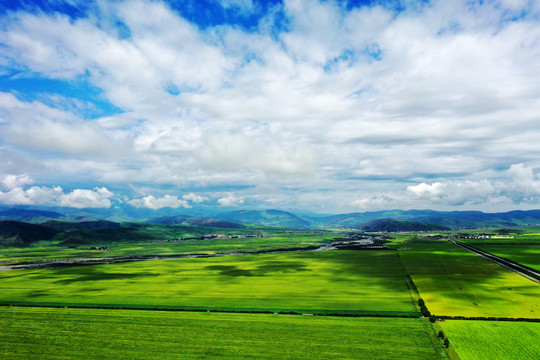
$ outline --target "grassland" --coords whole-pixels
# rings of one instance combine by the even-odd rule
[[[444,322],[439,323],[454,348],[458,353],[462,360],[482,360],[486,359],[495,360],[505,360],[526,359],[535,360],[540,358],[540,323],[510,322],[477,321],[449,320]]]
[[[540,271],[540,245],[480,245],[476,247],[490,253],[507,259],[529,267]]]
[[[540,318],[540,285],[529,280],[498,265],[442,240],[441,242],[409,244],[407,248],[399,250],[400,257],[407,271],[411,276],[421,296],[425,301],[429,310],[436,315],[453,316],[481,317]]]
[[[117,264],[24,270],[0,271],[0,303],[79,304],[136,307],[161,307],[279,311],[340,312],[414,315],[418,313],[405,280],[405,275],[395,251],[320,251],[280,254],[233,256],[211,258],[147,261]]]
[[[80,249],[70,248],[57,242],[41,242],[28,247],[19,248],[13,247],[0,248],[0,265],[23,263],[37,263],[78,258],[94,258],[124,256],[151,255],[192,254],[194,253],[205,254],[266,251],[276,249],[316,246],[332,242],[336,235],[331,233],[291,233],[277,234],[270,237],[257,237],[230,239],[219,239],[195,240],[176,242],[165,242],[165,240],[174,238],[173,234],[162,234],[161,240],[133,242],[127,241],[112,243],[93,242],[92,246],[107,246],[110,251],[97,251],[83,250],[89,248],[89,245],[79,245]]]
[[[244,314],[194,313],[125,310],[62,309],[5,307],[0,309],[0,354],[9,359],[56,359],[60,358],[131,359],[221,358],[228,359],[349,359],[354,358],[377,359],[440,359],[445,357],[441,347],[431,343],[429,334],[431,330],[428,321],[424,319],[347,318]]]
[[[146,261],[100,265],[0,271],[0,303],[16,305],[54,305],[62,308],[44,308],[0,307],[0,355],[9,359],[50,358],[301,358],[440,359],[446,356],[430,322],[419,318],[349,318],[263,314],[157,311],[151,309],[293,312],[323,314],[330,313],[396,316],[420,316],[415,298],[407,284],[407,274],[411,277],[430,311],[437,315],[475,317],[540,318],[540,286],[502,267],[444,241],[395,233],[387,244],[399,251],[322,251]],[[103,252],[69,248],[56,242],[42,242],[26,248],[0,248],[0,263],[41,262],[61,259],[152,255],[236,253],[313,246],[329,243],[338,235],[323,232],[283,233],[268,237],[167,242],[163,240],[182,236],[160,227],[151,241],[120,241],[91,244],[108,246],[110,250]],[[461,359],[491,358],[496,359],[538,358],[539,323],[467,321],[448,320],[434,325],[441,326]],[[488,240],[466,239],[475,246],[532,267],[538,267],[538,233],[515,235],[520,245],[511,245],[510,239],[492,239],[500,242],[484,244]],[[63,306],[82,306],[86,309],[67,308]],[[130,309],[98,309],[98,307]]]

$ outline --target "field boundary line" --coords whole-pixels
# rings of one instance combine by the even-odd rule
[[[25,307],[48,308],[61,308],[84,309],[126,310],[157,311],[182,312],[203,312],[226,313],[257,314],[282,315],[306,315],[321,316],[344,317],[399,318],[421,318],[420,314],[388,314],[376,313],[340,313],[339,310],[325,310],[325,312],[318,312],[319,310],[298,310],[294,311],[288,310],[278,310],[274,311],[268,310],[246,310],[233,310],[206,308],[177,308],[155,307],[150,306],[146,307],[129,306],[87,305],[63,304],[38,304],[11,302],[0,302],[0,307]]]

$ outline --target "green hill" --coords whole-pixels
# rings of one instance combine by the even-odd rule
[[[92,221],[72,222],[52,220],[40,224],[63,232],[69,231],[80,230],[93,230],[109,228],[119,228],[122,226],[117,223],[105,220]]]
[[[200,217],[182,216],[167,216],[155,218],[149,221],[150,223],[165,224],[173,224],[189,226],[209,227],[220,228],[226,228],[241,229],[247,226],[238,223],[226,220],[222,220],[207,218]]]
[[[372,232],[401,232],[424,231],[432,231],[451,230],[447,227],[439,225],[420,222],[410,221],[404,220],[382,219],[377,219],[361,225],[358,228],[365,231]]]
[[[298,216],[288,212],[277,210],[243,210],[239,211],[236,211],[219,214],[215,216],[216,218],[244,224],[251,224],[267,226],[272,226],[296,228],[303,228],[311,225],[311,222]]]
[[[58,231],[45,226],[14,221],[0,221],[0,245],[5,246],[27,246],[32,243],[44,240],[52,240]]]
[[[12,208],[8,209],[0,210],[0,220],[9,220],[30,223],[40,223],[52,219],[58,219],[63,218],[66,216],[58,212],[50,211],[39,210],[25,209]]]

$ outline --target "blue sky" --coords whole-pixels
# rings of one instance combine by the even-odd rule
[[[499,211],[540,208],[540,2],[525,0],[473,1],[328,1],[306,0],[274,1],[239,0],[171,1],[83,1],[79,0],[7,1],[0,3],[0,204],[105,208],[123,206],[156,209],[170,207],[186,212],[203,209],[276,208],[329,213],[404,208]]]

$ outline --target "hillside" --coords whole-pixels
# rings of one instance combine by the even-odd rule
[[[466,228],[490,226],[497,227],[508,227],[533,224],[540,224],[540,210],[520,211],[514,211],[503,213],[485,213],[478,211],[456,211],[448,212],[428,210],[392,210],[386,211],[342,214],[310,219],[313,223],[319,226],[332,227],[357,227],[368,222],[379,219],[385,219],[404,220],[428,223],[455,228]]]
[[[8,209],[0,210],[0,220],[9,220],[30,223],[40,223],[52,219],[58,219],[66,217],[62,214],[57,212],[51,211],[37,210],[27,209],[12,208]]]
[[[208,218],[199,217],[183,216],[166,216],[152,219],[148,222],[159,224],[167,224],[172,225],[172,224],[189,226],[210,227],[218,228],[241,229],[247,226],[238,223],[226,220],[220,220]]]
[[[42,225],[64,232],[78,230],[93,230],[109,228],[119,228],[122,226],[117,223],[105,220],[92,221],[72,222],[50,220],[41,224]]]
[[[218,219],[226,220],[239,223],[260,225],[267,226],[273,226],[297,228],[303,228],[311,225],[311,222],[298,216],[288,212],[277,210],[240,210],[242,211],[237,211],[218,214],[214,217]]]
[[[403,220],[383,219],[377,219],[369,222],[358,226],[359,229],[370,232],[402,232],[425,231],[434,231],[451,230],[447,227],[443,226],[434,224],[419,222]]]
[[[44,240],[52,240],[58,232],[57,230],[49,228],[45,226],[14,221],[0,221],[0,245],[5,246],[27,246],[32,243]]]

